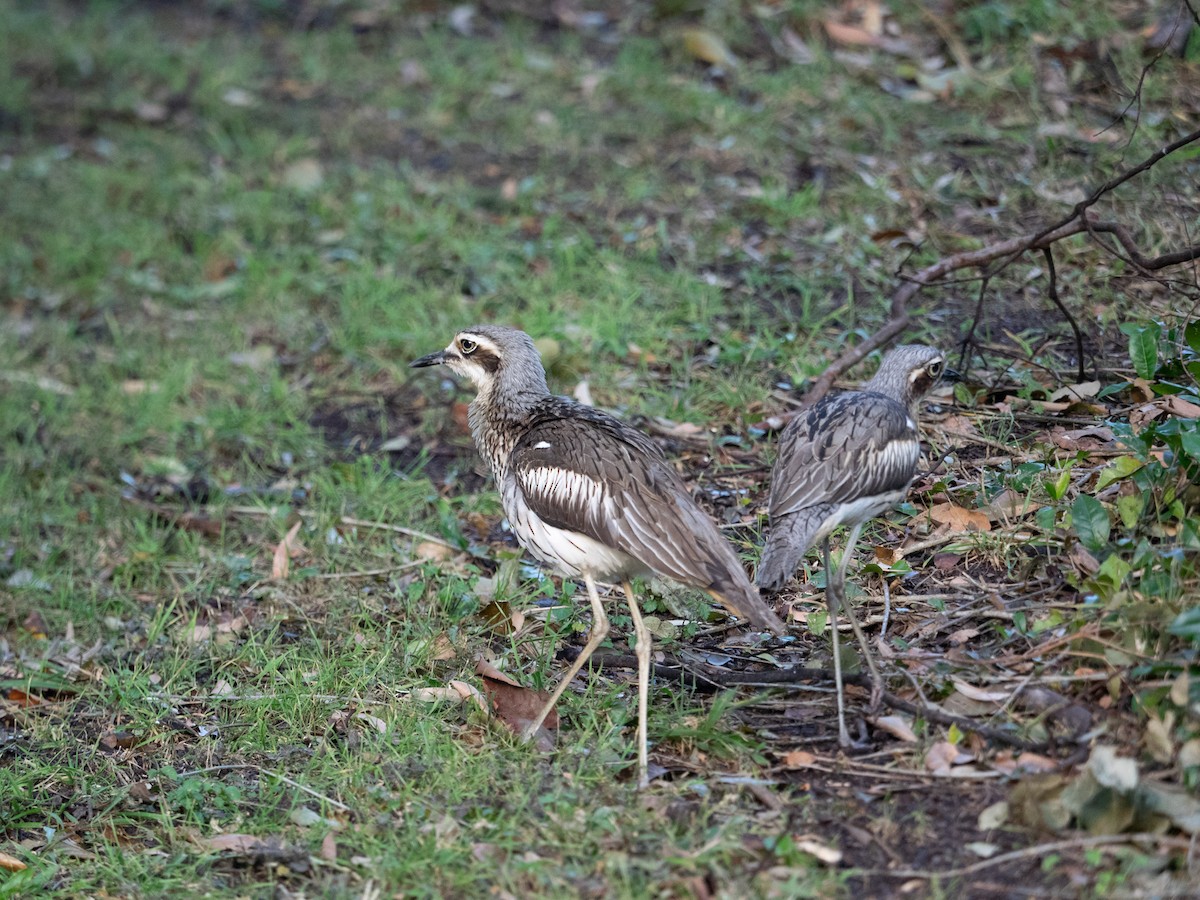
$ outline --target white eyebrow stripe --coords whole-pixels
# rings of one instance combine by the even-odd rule
[[[535,444],[531,449],[537,450],[550,449],[552,446],[550,442],[542,440]]]

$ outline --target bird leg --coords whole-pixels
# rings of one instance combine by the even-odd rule
[[[837,579],[838,598],[859,644],[865,662],[869,670],[872,685],[870,704],[871,711],[877,709],[882,701],[883,691],[883,680],[868,642],[855,614],[846,600],[844,590],[847,568],[862,528],[862,523],[857,523],[852,528],[840,561]]]
[[[647,724],[648,686],[651,658],[651,633],[644,623],[630,582],[627,580],[623,582],[623,589],[626,595],[636,636],[635,652],[638,660],[638,720],[637,733],[638,755],[638,779],[637,786],[639,790],[648,787],[648,747]]]
[[[593,623],[587,642],[567,673],[562,678],[552,694],[537,716],[524,730],[523,737],[528,740],[533,739],[561,695],[609,632],[609,622],[602,605],[594,579],[588,573],[582,573],[592,607]]]
[[[890,619],[890,588],[887,579],[886,573],[882,573],[881,578],[884,596],[884,609],[882,622],[880,630],[879,641],[882,643],[885,638]]]
[[[823,561],[826,579],[825,594],[831,630],[839,736],[839,745],[846,749],[853,744],[846,727],[845,714],[844,690],[840,652],[840,643],[837,622],[837,616],[839,604],[838,591],[834,586],[835,574],[830,562],[829,538],[824,538],[822,544]]]

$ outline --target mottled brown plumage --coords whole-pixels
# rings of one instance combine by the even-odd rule
[[[535,558],[564,575],[585,580],[595,619],[588,643],[530,731],[535,731],[561,692],[606,634],[608,624],[595,587],[595,579],[622,581],[638,635],[639,679],[639,783],[646,779],[645,710],[650,644],[628,579],[653,572],[705,590],[734,613],[760,628],[783,634],[784,627],[748,579],[734,551],[713,522],[693,501],[686,487],[655,444],[643,434],[604,412],[549,393],[541,360],[530,337],[517,329],[485,324],[460,332],[446,349],[415,361],[414,366],[443,364],[472,381],[477,390],[468,417],[475,443],[495,476],[509,523],[518,540]]]
[[[796,417],[781,434],[778,457],[772,472],[769,502],[769,535],[758,567],[757,582],[765,590],[778,591],[787,583],[810,546],[822,544],[833,638],[839,714],[839,737],[844,746],[850,742],[845,726],[836,619],[841,605],[858,638],[874,680],[876,701],[882,689],[882,682],[852,610],[843,604],[845,570],[863,524],[903,500],[920,460],[918,408],[920,400],[940,379],[944,364],[941,352],[921,345],[903,345],[888,353],[875,376],[861,389],[826,398]],[[836,576],[829,566],[828,535],[842,524],[853,526]]]

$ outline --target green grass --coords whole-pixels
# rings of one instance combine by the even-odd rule
[[[276,3],[210,3],[190,12],[151,4],[0,3],[0,689],[0,847],[30,868],[0,876],[0,894],[268,896],[275,885],[320,896],[361,896],[370,882],[390,895],[691,896],[704,890],[801,896],[852,894],[842,873],[795,849],[791,838],[825,828],[827,809],[786,778],[772,788],[784,811],[763,808],[736,780],[770,776],[772,737],[741,709],[659,685],[651,704],[650,737],[680,765],[644,799],[629,787],[633,701],[628,683],[600,675],[567,696],[557,751],[537,754],[470,706],[420,702],[415,691],[475,677],[474,655],[488,654],[533,688],[554,683],[553,641],[493,634],[476,582],[498,568],[486,535],[501,513],[451,406],[463,393],[406,365],[476,321],[505,321],[557,343],[548,362],[553,389],[567,393],[586,380],[596,403],[624,414],[696,423],[761,453],[759,424],[784,405],[769,393],[779,382],[799,387],[839,351],[882,323],[895,271],[910,251],[889,244],[895,228],[918,238],[910,268],[1063,213],[1046,188],[1082,187],[1176,135],[1168,77],[1147,79],[1144,118],[1125,146],[1046,136],[1034,32],[1074,46],[1121,29],[1104,4],[982,3],[954,14],[978,75],[928,103],[904,96],[919,83],[910,62],[849,60],[821,39],[822,4],[720,5],[665,19],[646,9],[598,34],[477,12],[474,36],[455,33],[438,7],[384,13],[376,27],[354,28],[355,4],[317,5],[312,29]],[[1098,306],[1096,342],[1123,345],[1121,287],[1090,277],[1103,254],[1076,241],[1059,263],[1073,300]],[[1150,217],[1146,251],[1172,244],[1187,222],[1151,215],[1191,164],[1169,160],[1119,212]],[[907,338],[953,344],[976,299],[972,284],[932,297]],[[686,56],[676,30],[687,22],[720,32],[744,64],[722,80]],[[504,564],[498,599],[524,612],[572,591]],[[344,517],[411,528],[484,555],[414,563],[411,535],[345,524]],[[1071,108],[1069,124],[1098,131],[1123,98],[1089,82],[1086,59],[1069,76],[1104,102]],[[271,579],[273,551],[302,511],[301,552],[286,579]],[[786,25],[812,45],[813,62],[794,66],[769,50]],[[1004,310],[1030,318],[1021,270],[995,281]],[[740,482],[748,461],[693,465],[701,485]],[[269,850],[218,854],[208,841],[222,833],[276,840]],[[1044,328],[999,316],[983,324],[988,340]],[[1138,46],[1119,41],[1112,56],[1126,81],[1136,81]],[[1169,551],[1139,548],[1145,572],[1174,572]],[[552,613],[563,636],[583,630],[582,616]],[[170,517],[202,511],[217,527],[205,531]],[[906,7],[895,15],[909,35],[927,27]],[[1021,569],[1012,546],[977,548]],[[614,614],[614,648],[625,647],[627,621]],[[751,523],[761,484],[737,511]]]

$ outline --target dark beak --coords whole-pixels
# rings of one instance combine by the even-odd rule
[[[963,376],[957,371],[949,367],[944,367],[941,377],[941,381],[949,383],[955,383],[963,380]]]
[[[445,363],[447,359],[448,355],[445,350],[441,350],[422,357],[410,363],[410,367],[417,368],[438,365]]]

